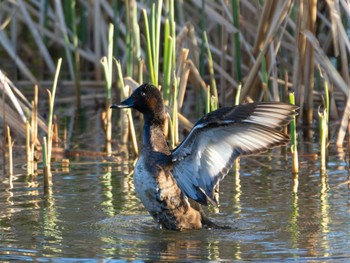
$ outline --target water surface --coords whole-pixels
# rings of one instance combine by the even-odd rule
[[[208,215],[219,224],[233,227],[227,230],[203,230],[176,232],[159,229],[144,209],[135,194],[131,175],[132,163],[99,162],[86,159],[72,160],[69,170],[63,170],[60,164],[55,166],[53,191],[51,195],[43,195],[41,174],[36,178],[20,174],[14,177],[12,189],[4,176],[0,185],[0,261],[20,260],[31,261],[49,261],[54,258],[56,262],[76,259],[97,261],[101,259],[185,261],[200,260],[276,261],[285,260],[338,260],[342,261],[350,257],[349,183],[346,163],[336,156],[331,157],[328,175],[320,176],[316,161],[303,160],[298,193],[293,195],[290,166],[276,150],[262,156],[243,158],[239,177],[232,171],[220,186],[220,205],[218,209],[211,207],[207,210]]]

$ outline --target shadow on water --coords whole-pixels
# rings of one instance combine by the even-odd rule
[[[70,162],[68,167],[62,165],[58,159],[53,165],[53,188],[51,194],[45,196],[42,189],[42,175],[39,169],[39,176],[25,176],[23,168],[24,158],[21,152],[17,149],[15,173],[11,186],[5,175],[1,175],[0,194],[0,261],[20,260],[27,261],[97,261],[101,259],[168,261],[218,260],[257,261],[307,261],[344,260],[350,256],[348,249],[350,245],[349,194],[350,186],[345,156],[330,148],[327,174],[319,175],[319,162],[310,156],[318,155],[314,142],[306,140],[302,143],[302,153],[300,163],[299,188],[297,193],[292,193],[292,178],[289,159],[285,160],[281,150],[277,149],[263,155],[242,158],[240,174],[236,176],[233,170],[220,186],[220,209],[207,208],[207,215],[220,225],[229,225],[233,229],[221,230],[204,230],[176,232],[159,229],[144,209],[134,191],[132,176],[132,161],[124,162],[101,155],[95,156],[86,156],[79,154],[69,156]],[[70,108],[64,107],[69,149],[102,152],[104,148],[104,138],[100,128],[101,122],[99,110],[81,112],[79,119],[74,119]],[[76,125],[83,127],[77,130]]]

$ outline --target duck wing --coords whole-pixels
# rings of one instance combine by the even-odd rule
[[[202,204],[208,204],[208,200],[215,203],[214,190],[217,185],[229,171],[233,164],[233,162],[238,156],[261,153],[269,149],[289,142],[289,136],[281,132],[282,128],[288,124],[295,113],[297,107],[287,104],[270,102],[272,103],[252,103],[240,105],[233,107],[224,107],[203,116],[195,125],[189,134],[179,146],[172,151],[172,160],[174,164],[172,173],[182,191],[190,198]]]

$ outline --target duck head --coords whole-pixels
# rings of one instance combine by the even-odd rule
[[[164,119],[164,105],[161,93],[156,87],[150,84],[146,83],[147,84],[143,84],[136,89],[134,91],[130,96],[130,97],[126,99],[118,104],[111,105],[111,108],[121,109],[124,108],[131,108],[135,109],[144,114],[145,120],[149,119],[153,120],[157,119],[162,120]]]

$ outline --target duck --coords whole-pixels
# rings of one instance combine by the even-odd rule
[[[278,146],[285,145],[290,141],[289,136],[283,132],[283,127],[289,124],[296,111],[297,107],[286,103],[276,102],[253,102],[231,107],[223,107],[206,114],[197,121],[189,133],[176,148],[171,150],[164,134],[165,114],[164,102],[160,90],[150,83],[144,83],[134,90],[128,98],[117,104],[112,104],[110,108],[115,109],[133,108],[143,114],[144,120],[142,135],[142,147],[141,152],[134,168],[133,179],[136,193],[146,209],[161,228],[172,230],[185,230],[207,228],[221,228],[204,214],[201,205],[217,204],[217,196],[215,192],[219,183],[229,172],[233,165],[236,158],[243,155],[257,154]]]

